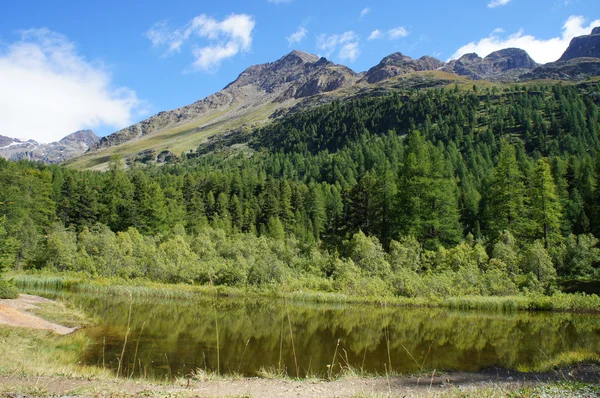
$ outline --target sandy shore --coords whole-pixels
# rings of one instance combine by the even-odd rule
[[[19,327],[23,327],[37,329],[51,330],[62,335],[69,334],[76,330],[76,328],[70,328],[54,323],[48,321],[29,312],[34,309],[39,308],[39,304],[50,302],[50,300],[37,296],[22,294],[16,299],[4,299],[0,300],[0,324]]]

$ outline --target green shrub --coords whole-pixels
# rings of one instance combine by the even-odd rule
[[[18,290],[11,281],[8,281],[0,280],[0,299],[13,299],[17,298],[19,294]]]

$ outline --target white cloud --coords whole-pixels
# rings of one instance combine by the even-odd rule
[[[360,14],[360,18],[362,18],[371,12],[371,9],[367,7],[363,9]]]
[[[405,37],[409,35],[409,33],[406,29],[405,27],[401,26],[388,30],[388,36],[392,39],[396,39],[401,37]]]
[[[368,38],[368,40],[374,40],[383,38],[383,33],[381,30],[377,29],[373,31],[372,31]]]
[[[270,3],[277,4],[275,5],[285,3],[290,3],[293,1],[291,0],[266,0]]]
[[[461,47],[449,59],[456,59],[467,53],[477,53],[479,56],[484,57],[497,50],[513,47],[525,50],[536,62],[541,63],[553,62],[560,58],[574,37],[589,34],[594,26],[600,26],[600,20],[596,20],[585,26],[586,19],[581,16],[570,16],[562,28],[562,33],[560,37],[556,37],[545,40],[537,38],[531,35],[527,35],[521,30],[506,37],[501,37],[497,29],[488,37],[481,39],[477,42],[472,42]]]
[[[308,31],[304,26],[300,26],[297,30],[297,31],[286,37],[286,39],[288,42],[289,46],[293,46],[294,44],[299,43],[307,36],[308,32]]]
[[[352,30],[344,33],[331,35],[322,34],[317,37],[317,47],[319,50],[324,52],[326,57],[329,57],[336,52],[338,57],[342,60],[347,61],[353,61],[357,59],[360,53],[359,46],[359,38]]]
[[[388,39],[393,40],[400,38],[407,37],[410,33],[406,28],[402,26],[398,26],[389,30],[385,33],[379,29],[372,31],[367,40],[383,39],[386,35]]]
[[[495,8],[501,6],[507,5],[511,0],[491,0],[488,4],[487,6],[490,8]]]
[[[118,129],[128,126],[132,123],[132,117],[142,116],[144,103],[138,99],[135,92],[127,88],[114,86],[110,75],[103,66],[90,62],[80,55],[74,43],[65,36],[45,28],[22,31],[20,39],[10,44],[0,47],[0,130],[0,134],[13,137],[34,139],[45,143],[58,140],[79,129],[108,127]]]
[[[182,46],[193,37],[205,38],[209,41],[208,45],[202,46],[194,45],[192,52],[195,58],[190,70],[199,71],[211,71],[218,67],[223,60],[234,56],[241,51],[250,51],[252,42],[252,32],[256,23],[253,18],[245,14],[232,14],[228,17],[220,21],[202,14],[184,26],[173,31],[169,30],[166,22],[160,22],[151,27],[145,34],[155,47],[167,47],[164,56],[168,56],[181,51]]]
[[[356,60],[358,57],[360,53],[358,46],[358,42],[350,42],[352,43],[348,43],[344,44],[340,50],[339,55],[340,59],[344,61],[348,61],[352,62]]]

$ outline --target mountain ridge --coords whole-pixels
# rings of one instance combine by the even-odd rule
[[[423,83],[424,77],[418,74],[431,72],[433,77],[428,80],[438,80],[447,84],[454,79],[466,78],[474,81],[483,80],[495,82],[517,82],[541,79],[578,80],[600,75],[600,58],[577,58],[540,65],[535,62],[524,49],[508,48],[492,52],[483,58],[474,53],[464,55],[447,63],[426,55],[417,60],[398,52],[386,56],[376,65],[365,72],[358,73],[347,67],[299,50],[294,50],[275,61],[251,66],[242,71],[235,80],[216,93],[186,106],[158,113],[133,125],[102,138],[92,146],[82,158],[74,160],[78,167],[91,168],[105,166],[110,156],[116,154],[131,159],[151,149],[155,152],[166,151],[177,154],[194,148],[216,134],[249,131],[258,128],[273,119],[306,107],[314,106],[339,98],[348,98],[354,95],[366,95],[397,86],[395,79],[416,74],[413,82],[403,82],[416,88],[429,87],[436,82]],[[593,29],[591,34],[574,39],[565,54],[587,40],[594,40],[600,31],[599,27]],[[439,72],[449,73],[443,79],[435,76]]]
[[[27,140],[8,137],[0,135],[0,157],[12,160],[24,160],[41,161],[45,163],[52,164],[60,163],[85,153],[100,138],[91,130],[80,130],[64,137],[58,141],[45,144],[31,139]]]

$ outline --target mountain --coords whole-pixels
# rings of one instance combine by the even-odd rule
[[[370,84],[376,83],[393,77],[419,71],[436,70],[440,68],[444,65],[444,62],[432,57],[424,56],[416,60],[399,52],[397,52],[386,57],[377,65],[368,70],[362,80]]]
[[[376,65],[365,72],[357,73],[346,67],[311,54],[295,50],[276,61],[252,66],[243,71],[236,79],[222,90],[192,104],[169,111],[162,112],[103,138],[92,146],[85,154],[69,161],[73,167],[87,169],[105,169],[112,155],[117,155],[129,162],[160,162],[169,161],[202,145],[205,152],[221,147],[224,140],[229,142],[266,126],[283,116],[339,100],[385,95],[391,93],[461,84],[469,86],[480,80],[505,83],[529,81],[539,79],[572,80],[576,81],[600,75],[600,58],[578,57],[582,54],[596,54],[594,44],[600,34],[600,28],[595,28],[590,35],[574,39],[562,58],[577,57],[540,66],[523,49],[509,48],[493,52],[483,58],[474,53],[464,55],[458,59],[445,63],[435,58],[424,56],[417,60],[398,52],[386,56]]]
[[[24,140],[2,136],[0,136],[0,156],[12,160],[26,160],[41,161],[48,164],[59,163],[82,154],[88,150],[93,145],[98,142],[99,139],[92,130],[81,130],[64,137],[60,141],[47,144],[41,144],[34,140]]]
[[[179,138],[188,134],[201,131],[222,122],[245,117],[250,121],[262,121],[268,118],[274,109],[289,106],[299,99],[320,93],[333,91],[352,84],[357,80],[357,74],[348,68],[300,51],[294,51],[275,62],[252,66],[243,71],[236,80],[217,93],[195,103],[170,111],[160,113],[136,124],[101,139],[92,149],[97,150],[117,145],[152,134],[176,129]],[[233,123],[238,127],[245,123]],[[271,109],[264,109],[267,104]]]
[[[543,79],[566,80],[584,80],[592,76],[600,76],[600,27],[596,27],[592,31],[590,35],[584,35],[572,39],[568,47],[561,57],[558,61],[545,64],[540,66],[534,70],[521,76],[523,80]]]
[[[514,80],[521,74],[534,69],[539,65],[524,50],[515,48],[509,48],[493,52],[483,59],[474,53],[466,54],[457,60],[453,60],[447,63],[442,70],[449,72],[468,77],[475,80],[490,80],[494,81],[503,80]]]
[[[572,39],[567,49],[558,61],[566,61],[578,58],[600,58],[600,27],[595,27],[592,31],[590,35],[579,36]]]

